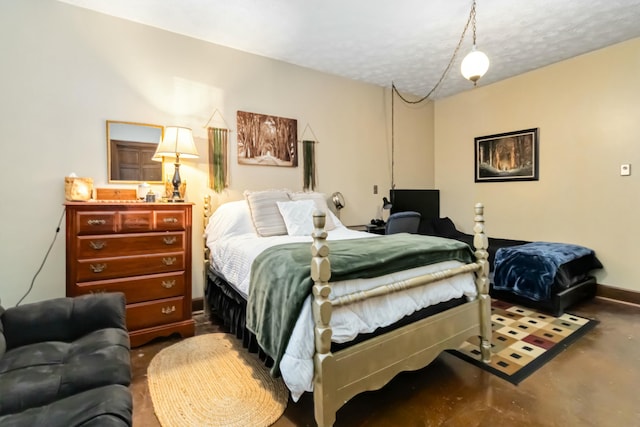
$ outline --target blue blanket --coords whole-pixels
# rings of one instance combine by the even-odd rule
[[[554,282],[559,267],[565,263],[587,255],[593,254],[593,250],[579,245],[543,242],[535,242],[522,245],[501,248],[496,251],[494,269],[493,288],[497,290],[505,290],[530,299],[536,301],[548,300],[551,295],[551,287]]]

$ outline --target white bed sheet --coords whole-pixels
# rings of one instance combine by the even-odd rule
[[[477,295],[473,274],[469,273],[433,283],[428,285],[364,301],[360,303],[334,309],[331,322],[333,334],[332,341],[340,343],[350,341],[359,334],[372,332],[381,327],[387,326],[416,311],[429,306],[464,296],[472,298]],[[230,283],[234,284],[245,296],[248,294],[251,265],[253,261],[263,250],[275,245],[294,242],[312,242],[311,236],[285,236],[259,237],[253,232],[207,240],[207,245],[210,249],[212,266]],[[313,366],[314,342],[313,321],[311,309],[311,296],[303,307],[280,365],[282,376],[291,393],[292,399],[296,402],[304,392],[313,390]],[[459,261],[448,261],[441,263],[399,272],[371,279],[361,279],[332,283],[331,298],[424,274],[461,265]],[[372,234],[351,230],[341,225],[328,233],[328,240],[376,237]]]

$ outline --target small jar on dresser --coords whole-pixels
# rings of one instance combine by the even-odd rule
[[[191,309],[192,299],[191,262],[192,203],[139,203],[67,202],[66,207],[66,295],[71,296],[99,292],[124,292],[127,304],[126,309],[127,323],[132,347],[142,345],[154,338],[177,333],[184,337],[193,336],[195,327]]]

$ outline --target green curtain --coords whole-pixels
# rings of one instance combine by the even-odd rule
[[[314,190],[316,185],[315,157],[315,141],[309,140],[302,140],[303,148],[303,173],[304,177],[303,190]]]
[[[221,193],[228,185],[228,129],[208,127],[209,153],[209,187],[217,193]]]

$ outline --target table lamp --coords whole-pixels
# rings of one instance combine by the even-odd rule
[[[153,157],[154,160],[159,160],[165,157],[175,157],[175,166],[174,175],[172,180],[173,188],[173,192],[171,197],[167,202],[184,202],[180,195],[179,189],[181,182],[179,171],[180,161],[180,157],[187,158],[199,158],[193,137],[191,128],[175,126],[170,126],[165,128],[163,140],[158,145],[157,149]]]

